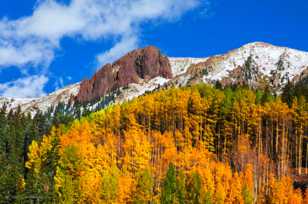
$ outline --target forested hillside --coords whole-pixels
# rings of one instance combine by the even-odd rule
[[[20,174],[16,184],[14,201],[26,202],[29,197],[34,196],[44,202],[71,203],[304,203],[307,198],[304,188],[293,189],[294,178],[305,179],[307,162],[308,105],[304,97],[293,97],[289,105],[279,97],[275,97],[268,92],[254,91],[244,88],[228,88],[221,90],[202,84],[184,88],[175,88],[153,92],[121,105],[114,105],[73,122],[68,125],[56,125],[45,137],[33,141],[29,148],[25,165],[26,175]]]
[[[29,146],[33,140],[41,140],[43,135],[49,132],[52,126],[58,127],[61,124],[67,124],[73,120],[73,119],[78,117],[77,113],[68,112],[67,106],[63,104],[60,104],[56,107],[51,107],[47,112],[43,113],[39,111],[34,115],[22,113],[20,107],[16,111],[10,110],[9,112],[5,104],[0,110],[0,203],[11,203],[15,201],[17,197],[21,195],[21,191],[25,180],[32,180],[31,175],[25,165],[25,164],[28,159],[28,154],[27,156]]]

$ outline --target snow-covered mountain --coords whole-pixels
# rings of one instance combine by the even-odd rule
[[[216,83],[218,80],[223,86],[233,84],[245,84],[255,88],[262,88],[267,87],[278,93],[279,93],[289,80],[294,82],[299,81],[308,76],[308,52],[299,51],[294,49],[283,47],[274,46],[270,44],[259,42],[254,42],[229,52],[225,54],[202,58],[182,58],[166,57],[160,54],[159,50],[153,47],[149,47],[130,52],[125,56],[112,64],[105,65],[91,80],[87,80],[61,89],[41,98],[31,99],[13,99],[0,97],[0,105],[6,103],[10,109],[14,109],[20,105],[22,111],[31,112],[38,110],[46,111],[50,106],[54,106],[61,102],[67,103],[71,100],[85,99],[90,99],[95,96],[94,100],[105,95],[113,95],[115,102],[122,102],[141,95],[148,91],[152,91],[163,86],[184,86],[190,84],[203,82],[208,83]],[[96,89],[104,89],[103,92]]]
[[[262,74],[267,76],[271,76],[273,72],[278,71],[283,75],[287,75],[289,79],[292,78],[300,73],[307,68],[308,64],[308,53],[288,48],[283,47],[279,47],[264,43],[259,42],[255,43],[248,44],[236,50],[230,52],[222,56],[223,58],[217,65],[217,67],[209,75],[204,78],[212,80],[218,80],[228,76],[229,73],[237,67],[243,65],[247,61],[250,56],[252,57],[253,66],[257,67],[258,71]]]
[[[62,102],[63,103],[69,103],[70,100],[75,96],[76,96],[79,90],[79,83],[75,83],[77,84],[74,84],[58,90],[46,96],[44,96],[40,98],[10,98],[0,97],[0,107],[5,104],[6,104],[8,110],[13,109],[17,109],[18,105],[20,107],[22,112],[25,112],[34,113],[38,110],[42,111],[43,112],[47,111],[49,107],[55,106]]]
[[[270,86],[273,90],[279,92],[288,81],[299,80],[302,73],[306,73],[308,68],[308,53],[284,47],[273,46],[273,45],[260,42],[246,44],[242,47],[231,51],[226,54],[215,56],[203,59],[191,59],[181,64],[186,64],[181,75],[176,77],[176,84],[186,85],[192,81],[194,82],[198,82],[202,81],[208,83],[212,83],[218,81],[224,85],[240,83],[246,83],[257,88],[262,88],[262,86]],[[172,58],[174,64],[179,67],[183,59]],[[190,67],[186,65],[190,63]],[[173,68],[176,70],[179,68]]]

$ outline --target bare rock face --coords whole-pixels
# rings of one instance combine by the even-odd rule
[[[138,83],[144,80],[146,81],[159,76],[170,79],[172,78],[172,72],[170,64],[168,58],[162,55],[157,47],[150,46],[143,49],[138,49],[131,52],[112,64],[107,64],[100,69],[90,80],[85,80],[81,82],[79,92],[76,97],[77,101],[82,103],[87,102],[98,99],[111,91],[113,91],[121,87],[124,87],[132,83]]]

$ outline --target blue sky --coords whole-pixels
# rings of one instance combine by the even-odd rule
[[[97,68],[116,59],[131,49],[148,45],[154,45],[160,48],[162,52],[170,56],[191,57],[202,57],[222,53],[254,41],[262,41],[274,44],[308,51],[308,1],[301,0],[155,0],[57,0],[2,0],[0,8],[0,95],[12,97],[37,97],[48,93],[56,89],[92,76]]]

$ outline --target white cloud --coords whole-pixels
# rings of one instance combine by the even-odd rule
[[[122,56],[129,51],[133,50],[134,49],[138,46],[138,38],[137,40],[135,36],[128,36],[130,37],[125,37],[120,41],[114,45],[111,49],[101,54],[97,55],[97,61],[99,64],[99,66],[105,63],[110,63],[116,60],[120,57]]]
[[[16,98],[35,98],[46,94],[43,89],[44,89],[44,85],[48,82],[48,78],[46,76],[42,75],[33,75],[35,76],[31,76],[19,79],[15,81],[4,83],[6,84],[0,84],[0,94],[5,97]]]
[[[51,48],[46,44],[39,42],[31,42],[29,41],[20,46],[15,46],[11,44],[2,44],[0,47],[0,67],[3,66],[22,66],[27,64],[31,61],[33,66],[42,65],[49,65],[54,56],[54,54]]]
[[[65,37],[80,37],[85,40],[96,40],[111,37],[115,37],[121,40],[108,52],[105,51],[106,57],[109,55],[115,56],[116,51],[124,53],[118,48],[127,40],[126,45],[130,44],[132,38],[124,37],[135,35],[135,40],[133,48],[138,44],[138,30],[142,22],[153,20],[171,20],[180,16],[185,12],[198,6],[201,0],[122,0],[71,0],[67,5],[54,0],[41,0],[37,4],[31,16],[23,17],[19,19],[13,20],[4,19],[0,21],[0,67],[5,67],[14,65],[18,66],[29,65],[48,65],[53,59],[55,50],[59,48],[61,39]]]

